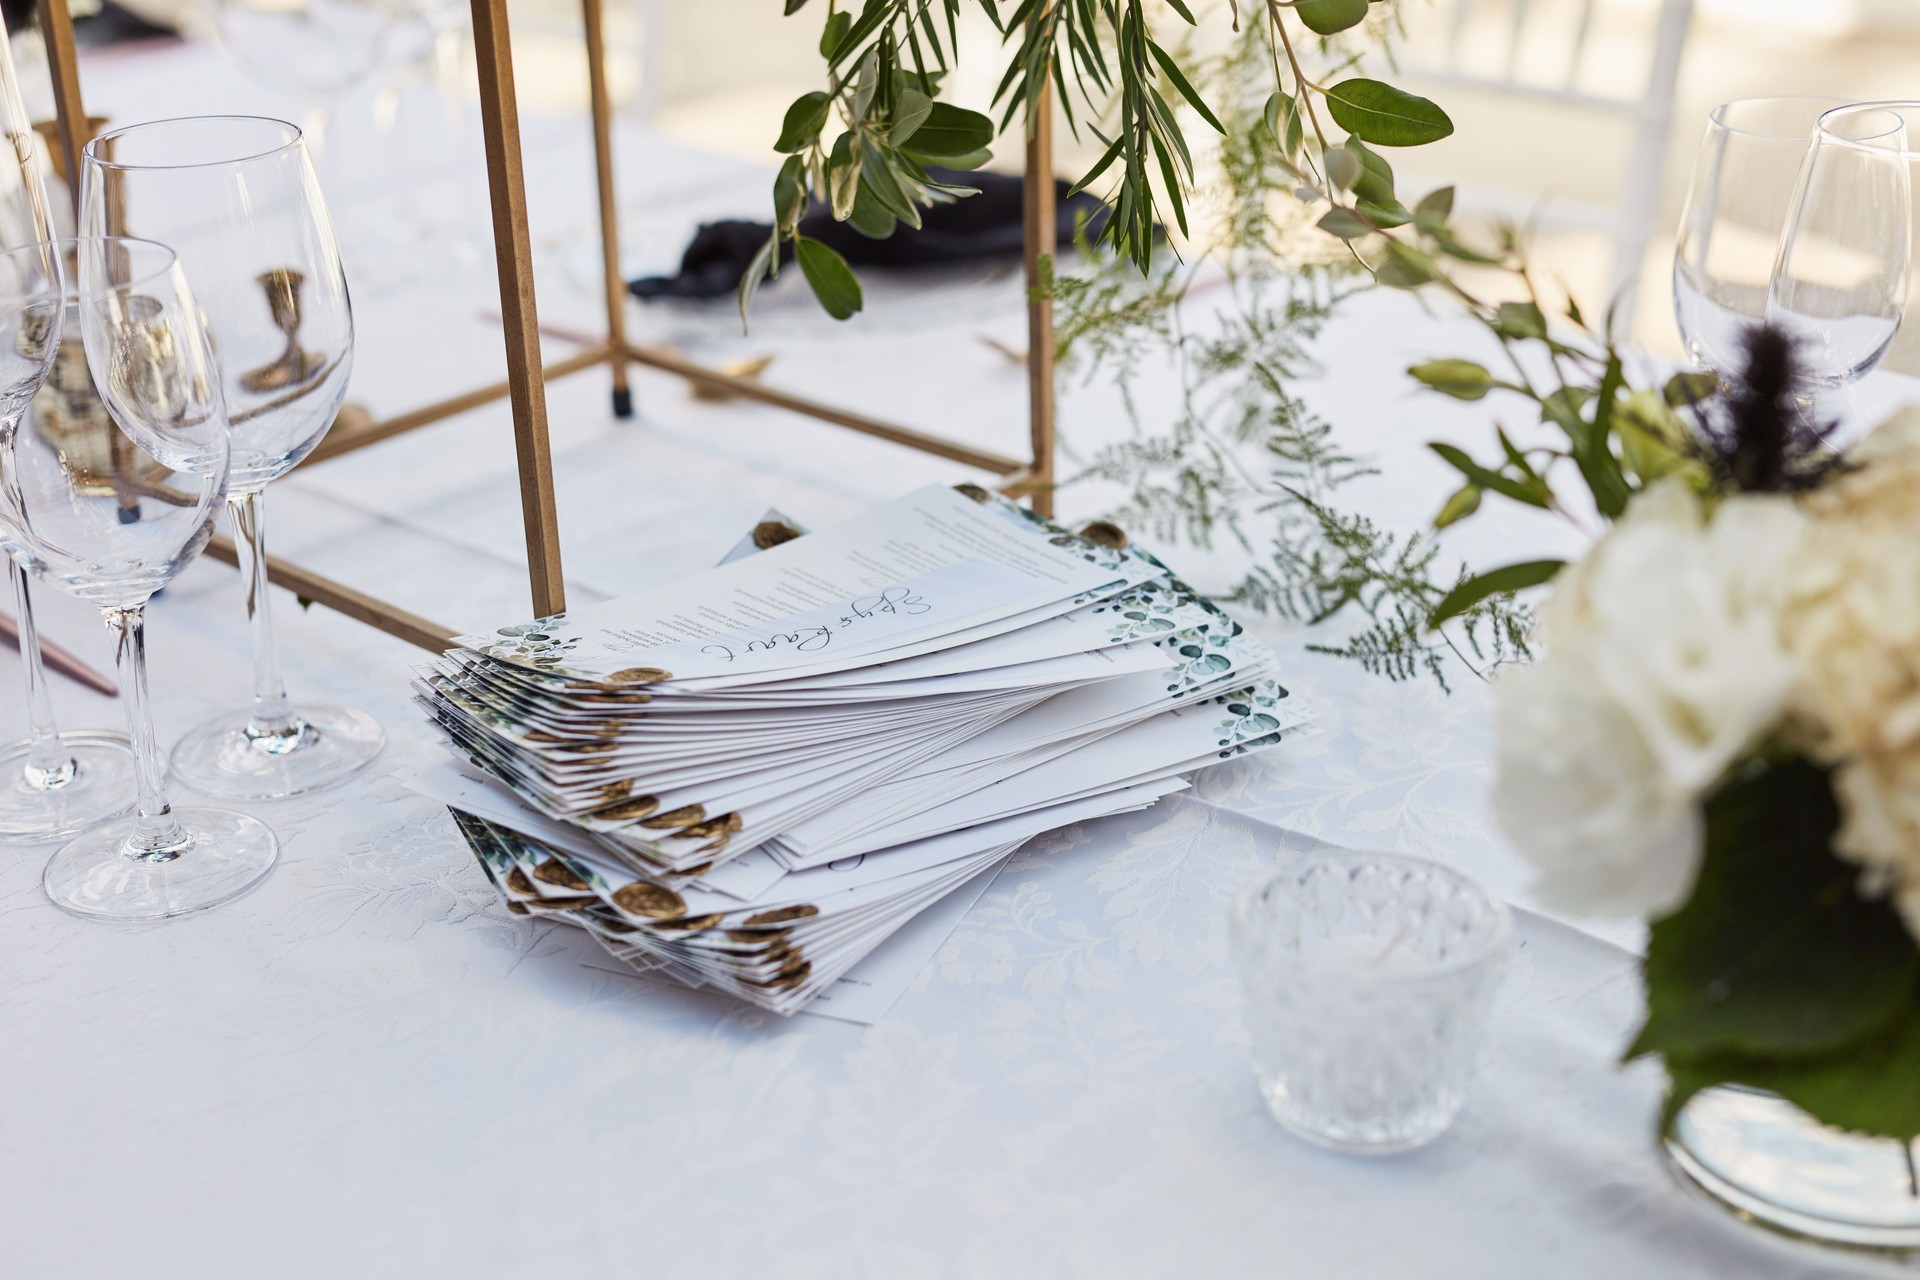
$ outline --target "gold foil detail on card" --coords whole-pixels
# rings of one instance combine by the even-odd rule
[[[1124,550],[1129,544],[1129,535],[1121,528],[1112,522],[1101,520],[1095,520],[1082,527],[1080,531],[1081,537],[1096,544],[1118,551]]]
[[[648,882],[638,881],[622,887],[611,896],[614,905],[628,914],[653,919],[668,919],[682,916],[685,912],[685,902],[679,895],[668,889]]]
[[[641,796],[611,807],[595,811],[590,816],[596,820],[608,822],[620,822],[643,818],[657,810],[659,806],[657,798],[650,796]],[[622,785],[630,791],[631,782]]]
[[[675,829],[705,821],[706,813],[703,806],[696,804],[667,812],[646,819],[639,825],[651,829]]]
[[[545,883],[581,892],[589,891],[591,887],[587,881],[557,859],[548,859],[534,866],[532,877]]]
[[[663,682],[672,679],[672,673],[664,669],[651,667],[634,667],[618,670],[604,677],[609,684],[650,684]]]
[[[792,540],[801,536],[799,531],[790,525],[780,521],[762,521],[753,528],[752,541],[757,548],[764,550]]]
[[[819,908],[811,904],[800,904],[754,914],[741,923],[747,928],[775,925],[808,918],[819,915]]]
[[[539,895],[537,890],[520,867],[515,865],[509,874],[506,881],[506,887],[512,892],[527,897],[534,897]]]

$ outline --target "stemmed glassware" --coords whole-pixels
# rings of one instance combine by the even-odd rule
[[[41,657],[24,549],[10,544],[0,523],[0,559],[6,563],[17,620],[29,727],[27,739],[0,746],[0,843],[42,843],[64,838],[94,823],[127,812],[133,770],[129,745],[121,735],[99,731],[61,732],[57,725]],[[52,232],[41,177],[39,144],[21,100],[9,55],[0,48],[0,125],[12,147],[0,150],[9,159],[0,165],[0,248],[45,242]],[[46,378],[57,351],[59,329],[53,329],[51,349],[44,334],[13,330],[0,354],[5,370],[0,392],[0,436],[13,431]],[[13,317],[16,325],[29,322],[25,313]],[[30,322],[37,326],[45,318],[36,312]]]
[[[43,243],[0,254],[0,329],[22,358],[50,364],[66,312],[78,311],[88,359],[112,423],[111,447],[103,452],[71,450],[37,418],[23,418],[0,438],[0,527],[32,552],[36,575],[97,606],[117,641],[117,664],[138,767],[134,816],[91,827],[59,848],[46,867],[43,886],[54,903],[78,914],[120,920],[159,919],[216,905],[246,891],[271,869],[278,843],[266,825],[246,815],[217,808],[172,809],[164,788],[164,768],[151,723],[144,645],[144,604],[205,547],[226,491],[230,454],[221,384],[200,310],[171,250],[140,240],[91,238],[51,245]],[[63,251],[77,260],[78,289],[69,288],[60,264]]]
[[[1743,333],[1765,317],[1769,283],[1803,165],[1822,113],[1847,104],[1844,99],[1817,97],[1763,97],[1731,101],[1714,108],[1693,166],[1673,263],[1674,308],[1679,331],[1692,361],[1728,380],[1744,367]]]
[[[1765,317],[1799,339],[1799,355],[1813,397],[1841,391],[1876,367],[1892,345],[1907,303],[1912,262],[1913,214],[1910,167],[1915,155],[1909,144],[1908,119],[1920,120],[1920,102],[1852,103],[1823,113],[1801,169],[1771,277]]]
[[[299,128],[276,119],[228,116],[170,120],[119,129],[97,137],[86,149],[81,224],[89,235],[136,234],[168,244],[178,256],[217,351],[233,451],[226,503],[236,531],[253,635],[256,686],[250,710],[223,714],[187,734],[171,758],[178,779],[211,795],[272,800],[339,783],[371,761],[385,745],[383,729],[363,711],[324,703],[290,702],[278,667],[271,629],[261,499],[263,488],[309,455],[331,425],[346,393],[353,353],[353,323],[347,288],[329,218]]]

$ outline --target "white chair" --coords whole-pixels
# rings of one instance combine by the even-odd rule
[[[1617,198],[1608,205],[1555,200],[1550,193],[1462,188],[1460,208],[1499,216],[1523,218],[1538,214],[1541,222],[1609,232],[1614,243],[1609,290],[1623,317],[1631,317],[1635,285],[1645,253],[1655,234],[1664,161],[1673,112],[1677,76],[1689,29],[1694,0],[1661,0],[1652,25],[1653,45],[1645,82],[1621,86],[1618,94],[1586,88],[1597,0],[1433,0],[1440,29],[1421,23],[1427,38],[1409,42],[1399,70],[1408,87],[1453,88],[1588,111],[1626,122],[1632,135]],[[1549,13],[1557,22],[1541,22]]]

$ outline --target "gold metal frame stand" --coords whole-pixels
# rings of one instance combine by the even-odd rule
[[[1054,336],[1051,301],[1033,294],[1056,243],[1049,99],[1029,122],[1025,177],[1025,277],[1028,287],[1030,458],[1025,461],[818,402],[695,363],[669,350],[629,342],[625,333],[625,283],[620,268],[612,146],[612,110],[607,88],[602,0],[582,0],[606,299],[607,337],[576,354],[542,365],[506,0],[470,0],[507,365],[507,379],[380,421],[340,419],[306,461],[321,462],[501,399],[511,401],[534,616],[548,616],[565,610],[557,513],[546,417],[545,381],[603,365],[611,372],[613,412],[623,419],[634,413],[627,367],[639,363],[705,386],[788,410],[997,474],[1006,490],[1029,493],[1036,511],[1051,515],[1054,472]],[[278,586],[431,651],[449,647],[454,631],[326,577],[270,556],[268,577]],[[77,207],[81,152],[91,137],[81,95],[69,0],[37,0],[58,112],[60,146]],[[230,540],[216,537],[209,552],[229,563],[238,563]]]

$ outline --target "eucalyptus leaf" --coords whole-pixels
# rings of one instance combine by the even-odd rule
[[[1355,207],[1359,213],[1380,229],[1390,229],[1404,225],[1413,219],[1413,213],[1395,199],[1383,203],[1360,198],[1356,203]]]
[[[1362,162],[1357,155],[1343,147],[1326,152],[1323,162],[1329,182],[1337,189],[1343,191],[1351,190],[1361,177],[1363,170]]]
[[[1431,256],[1420,250],[1397,240],[1389,240],[1387,244],[1388,258],[1375,270],[1375,278],[1379,283],[1393,287],[1407,289],[1417,288],[1438,278],[1438,268]]]
[[[1453,132],[1452,121],[1436,103],[1373,79],[1353,78],[1330,87],[1325,94],[1332,117],[1341,126],[1364,141],[1375,145],[1401,147],[1422,145],[1447,137]]]
[[[1319,35],[1330,36],[1360,24],[1367,16],[1368,0],[1297,0],[1295,12],[1305,26]]]
[[[858,188],[847,223],[863,235],[876,240],[889,238],[897,228],[899,219],[875,198],[868,183],[862,182]]]
[[[1354,211],[1336,205],[1324,215],[1316,224],[1323,230],[1343,239],[1349,240],[1372,234],[1378,229]]]
[[[1362,200],[1386,205],[1397,203],[1392,168],[1386,160],[1356,138],[1350,137],[1341,149],[1359,160],[1360,170],[1348,186]]]
[[[859,312],[863,304],[862,292],[857,278],[840,254],[822,242],[798,235],[795,239],[796,256],[802,272],[823,309],[836,320],[844,320]]]
[[[1419,230],[1430,235],[1444,230],[1452,212],[1456,190],[1450,185],[1430,192],[1418,201],[1414,209],[1414,221]]]
[[[1429,627],[1437,627],[1449,619],[1465,613],[1491,596],[1510,593],[1550,581],[1565,565],[1565,561],[1549,559],[1507,565],[1470,578],[1456,586],[1435,606],[1428,619]]]

